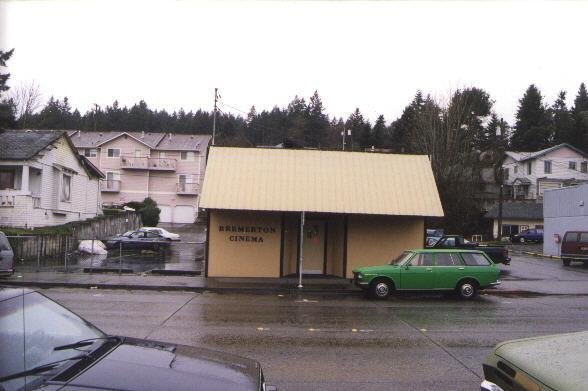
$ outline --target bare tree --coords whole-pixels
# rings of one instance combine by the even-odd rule
[[[17,121],[20,128],[23,129],[29,126],[30,119],[33,114],[40,109],[42,102],[42,95],[38,84],[34,81],[29,83],[24,83],[15,88],[11,89],[11,98],[15,107]]]
[[[477,227],[481,209],[477,196],[481,187],[479,151],[474,147],[476,121],[480,121],[472,109],[472,105],[467,96],[458,91],[450,95],[449,103],[427,97],[422,108],[417,115],[415,125],[408,139],[409,149],[414,153],[429,155],[445,214],[445,225],[447,230],[459,233],[474,233]]]

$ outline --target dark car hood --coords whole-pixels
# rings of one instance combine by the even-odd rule
[[[124,342],[88,369],[72,379],[64,389],[73,388],[84,388],[118,390],[230,390],[259,390],[260,372],[259,365],[256,361],[241,357],[205,349],[143,340],[125,339]]]

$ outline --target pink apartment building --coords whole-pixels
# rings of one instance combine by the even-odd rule
[[[211,138],[207,135],[196,135],[165,133],[135,132],[99,132],[73,131],[68,133],[79,153],[88,159],[105,174],[106,178],[100,183],[103,206],[120,205],[130,201],[141,201],[148,196],[156,201],[161,211],[160,222],[193,223],[197,217],[200,190],[205,170],[207,148]]]

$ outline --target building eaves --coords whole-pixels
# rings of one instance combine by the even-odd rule
[[[65,131],[41,130],[5,130],[0,132],[0,160],[27,160],[32,158],[64,135],[67,135]]]

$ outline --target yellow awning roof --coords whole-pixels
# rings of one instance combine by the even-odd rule
[[[199,207],[211,209],[312,212],[409,216],[443,216],[443,211],[428,157],[421,155],[406,155],[308,150],[252,148],[211,147]]]

